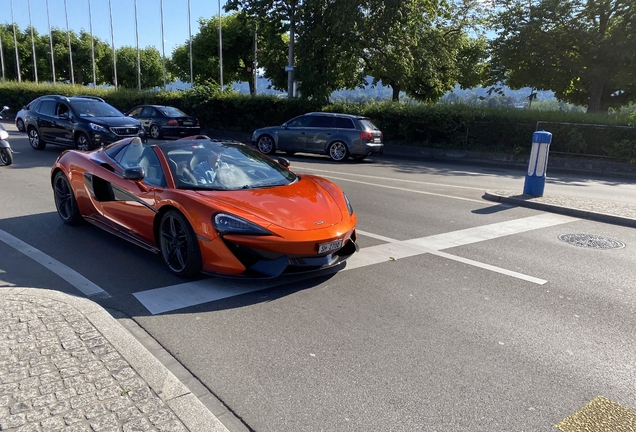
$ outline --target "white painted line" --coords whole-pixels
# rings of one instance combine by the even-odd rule
[[[307,170],[314,172],[324,173],[331,174],[344,175],[357,177],[400,182],[427,185],[448,187],[460,189],[465,189],[483,191],[484,188],[469,187],[449,184],[436,183],[432,182],[425,182],[413,180],[402,179],[386,177],[381,177],[369,175],[346,173],[334,171],[322,170],[303,166],[302,169]],[[457,172],[458,173],[474,174],[475,173]]]
[[[428,253],[480,268],[541,285],[548,283],[545,280],[439,251],[441,249],[464,245],[537,229],[553,226],[578,220],[567,216],[545,214],[442,234],[405,241],[401,241],[357,229],[359,234],[385,241],[385,244],[364,248],[349,258],[343,271],[349,270]],[[277,286],[286,283],[311,277],[305,274],[281,279],[272,279],[257,281],[213,278],[161,288],[138,292],[133,294],[150,313],[157,314]],[[446,236],[449,240],[445,241]]]
[[[367,182],[338,177],[330,176],[325,175],[324,177],[336,180],[346,181],[361,184],[390,189],[403,191],[408,192],[440,197],[472,202],[484,204],[484,200],[477,200],[473,199],[454,196],[423,191],[391,186],[387,185]]]
[[[63,279],[83,293],[88,296],[98,296],[104,298],[110,298],[109,294],[98,286],[86,278],[60,262],[4,231],[0,229],[0,240],[48,269]]]

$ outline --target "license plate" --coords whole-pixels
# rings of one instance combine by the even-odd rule
[[[182,123],[187,126],[193,125],[193,122],[186,122],[188,121]]]
[[[380,138],[374,138],[374,143],[379,143],[381,141]]]
[[[319,247],[318,252],[319,254],[339,249],[342,247],[343,240],[341,239],[339,240],[333,241],[328,243],[320,244]]]

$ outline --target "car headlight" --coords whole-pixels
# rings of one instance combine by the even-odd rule
[[[104,127],[93,123],[89,123],[90,128],[95,131],[97,132],[104,133],[109,133],[109,130]]]
[[[343,194],[348,210],[350,217],[353,213],[353,209],[351,204],[346,195],[343,191]]]
[[[272,235],[273,233],[268,230],[237,216],[225,213],[218,213],[213,216],[212,221],[213,225],[218,232],[222,234],[238,234],[261,235]]]

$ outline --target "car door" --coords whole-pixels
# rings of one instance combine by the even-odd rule
[[[138,119],[142,125],[142,126],[147,133],[149,132],[151,124],[156,116],[156,111],[153,107],[149,106],[143,106]]]
[[[57,103],[55,99],[46,99],[41,101],[37,109],[37,116],[35,116],[35,122],[41,138],[46,141],[54,141],[54,126]]]
[[[307,130],[305,149],[310,152],[317,153],[324,152],[328,141],[329,141],[334,130],[334,117],[325,115],[314,115],[310,126]]]
[[[293,119],[283,125],[278,133],[278,149],[292,151],[301,151],[304,149],[307,135],[307,130],[311,123],[311,116],[301,116]]]
[[[148,147],[138,142],[134,142],[121,151],[110,167],[99,164],[93,172],[91,181],[96,201],[96,205],[105,220],[106,224],[119,231],[133,240],[146,244],[154,244],[153,220],[157,212],[155,195],[157,188],[165,188],[165,178],[161,165],[153,147]],[[155,166],[159,171],[154,172],[155,183],[149,176],[140,182],[123,178],[123,171],[127,168],[141,166],[143,158],[150,159],[149,165]]]
[[[63,102],[58,102],[56,109],[56,114],[52,124],[51,133],[55,143],[67,145],[74,145],[74,128],[75,118],[72,110],[69,105]]]

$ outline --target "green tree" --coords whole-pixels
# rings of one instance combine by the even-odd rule
[[[163,68],[159,51],[153,47],[144,48],[139,50],[141,83],[141,88],[150,88],[162,85],[163,81]],[[118,85],[125,88],[137,88],[139,83],[137,53],[136,47],[124,46],[116,50],[117,59],[117,71]]]
[[[250,83],[250,92],[254,93],[253,75],[254,65],[254,35],[256,20],[250,19],[245,13],[234,13],[221,18],[222,35],[223,77],[224,84],[240,81],[246,81]],[[193,37],[192,44],[193,61],[192,66],[195,84],[220,83],[219,50],[219,23],[218,18],[205,19],[201,18],[199,22],[199,32]],[[188,41],[184,45],[179,46],[173,51],[170,66],[171,71],[184,81],[190,81],[190,49]]]
[[[399,100],[400,91],[417,100],[436,101],[457,84],[464,88],[478,85],[484,77],[486,50],[485,38],[470,38],[466,31],[476,29],[482,23],[483,15],[478,2],[463,0],[452,2],[436,2],[428,0],[408,0],[402,1],[368,0],[366,10],[364,41],[369,41],[363,52],[366,73],[374,78],[373,85],[379,82],[392,88],[394,101]]]
[[[496,0],[499,12],[494,18],[498,35],[492,42],[492,58],[493,82],[502,82],[514,89],[528,87],[554,91],[557,99],[578,105],[587,106],[587,113],[607,112],[609,108],[623,106],[636,101],[636,75],[634,67],[636,60],[636,11],[633,0],[542,0],[533,3],[519,2],[515,0]]]

